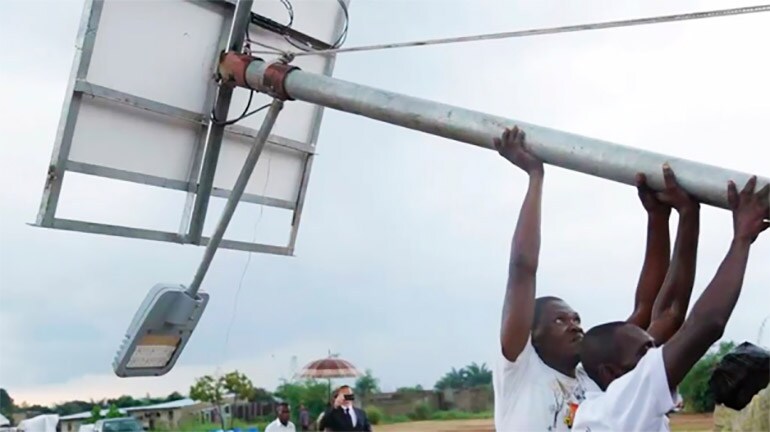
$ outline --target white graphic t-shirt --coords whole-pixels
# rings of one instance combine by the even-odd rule
[[[538,356],[529,339],[525,348],[514,362],[510,362],[500,353],[493,372],[495,428],[498,432],[535,431],[570,431],[575,409],[583,400],[587,391],[599,391],[598,387],[585,373],[580,365],[576,371],[576,378],[569,377],[547,366]]]
[[[575,417],[574,431],[587,432],[621,431],[634,432],[666,432],[670,430],[667,414],[675,407],[674,395],[669,387],[661,348],[653,348],[647,352],[634,369],[612,382],[605,392],[588,392]]]

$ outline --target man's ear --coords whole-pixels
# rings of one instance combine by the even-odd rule
[[[538,343],[544,332],[543,326],[539,325],[540,326],[534,326],[531,331],[531,343],[534,345],[538,344]]]

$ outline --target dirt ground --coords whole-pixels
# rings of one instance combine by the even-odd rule
[[[491,419],[486,420],[437,421],[416,422],[377,426],[376,428],[377,432],[490,432],[494,431],[493,423]],[[712,430],[712,422],[711,415],[706,414],[704,415],[676,415],[671,417],[671,423],[672,431],[685,432],[703,432]]]
[[[492,419],[485,419],[483,420],[465,420],[443,421],[430,421],[403,423],[388,425],[376,426],[377,432],[475,432],[493,432],[494,428]]]
[[[670,421],[672,431],[684,432],[685,431],[692,432],[713,431],[713,420],[711,414],[680,414],[678,415],[671,416]]]

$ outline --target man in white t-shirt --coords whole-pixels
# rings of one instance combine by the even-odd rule
[[[598,432],[602,431],[653,432],[670,430],[666,415],[675,407],[675,390],[692,367],[722,335],[740,294],[751,245],[761,232],[770,227],[770,185],[755,193],[757,178],[752,176],[740,194],[732,181],[728,185],[728,198],[733,214],[734,237],[728,252],[711,282],[695,304],[685,322],[666,344],[658,348],[653,336],[636,326],[622,322],[604,324],[591,329],[585,336],[581,349],[581,358],[587,374],[596,382],[603,391],[589,392],[577,411],[574,424],[574,431]]]
[[[296,432],[295,426],[290,420],[290,411],[288,403],[280,403],[277,408],[277,418],[265,428],[265,432]]]
[[[583,335],[578,314],[564,301],[556,297],[536,297],[536,274],[539,261],[541,206],[544,172],[543,163],[527,150],[524,132],[515,127],[505,131],[500,139],[494,139],[494,146],[504,158],[529,174],[529,184],[514,234],[502,317],[500,339],[501,350],[493,371],[495,428],[502,432],[525,431],[566,431],[571,427],[575,410],[587,391],[599,389],[579,366],[579,350]],[[658,193],[648,187],[643,173],[636,177],[639,196],[648,215],[647,250],[635,297],[635,308],[628,321],[642,328],[654,328],[661,342],[675,332],[686,313],[694,279],[699,226],[699,205],[680,188],[670,167],[664,166],[665,189]],[[670,267],[669,217],[673,206],[678,212],[680,217],[673,263]],[[590,295],[590,291],[584,291],[582,295]]]

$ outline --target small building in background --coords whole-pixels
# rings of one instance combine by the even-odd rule
[[[201,403],[188,398],[153,405],[124,408],[127,413],[142,423],[142,425],[150,430],[154,430],[158,428],[165,430],[179,430],[180,425],[193,420],[198,420],[203,409],[210,405],[206,403]]]
[[[117,409],[121,414],[135,418],[145,427],[151,430],[158,428],[166,430],[179,430],[179,426],[187,421],[199,419],[201,411],[209,405],[197,402],[187,398],[180,400],[151,405],[123,408]],[[79,427],[91,418],[91,411],[60,417],[59,432],[78,432]],[[109,410],[103,409],[100,416],[105,417]]]
[[[92,414],[90,410],[83,412],[65,416],[61,416],[59,419],[59,423],[58,430],[61,432],[77,432],[82,424],[86,422],[90,419]],[[104,409],[99,413],[104,418],[107,414],[109,409]],[[126,414],[125,409],[119,409],[120,414]]]
[[[265,416],[273,415],[277,404],[281,401],[273,397],[271,400],[258,402],[236,401],[232,394],[223,397],[223,406],[218,408],[209,403],[195,401],[189,398],[157,404],[122,408],[117,409],[123,416],[136,418],[147,430],[179,430],[182,425],[192,422],[213,423],[217,425],[220,421],[220,414],[227,423],[233,417],[245,421],[252,421]],[[59,432],[78,432],[81,425],[86,423],[91,417],[91,411],[84,412],[60,417]],[[108,410],[104,408],[101,412],[102,418],[107,415]]]

